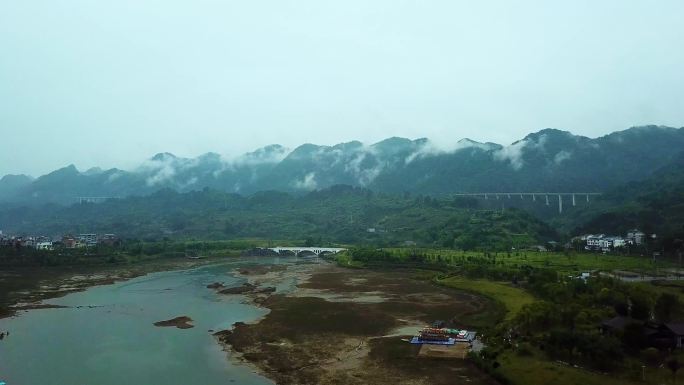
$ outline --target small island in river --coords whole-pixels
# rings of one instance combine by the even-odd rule
[[[180,316],[172,319],[155,322],[154,325],[158,327],[175,327],[181,329],[187,329],[195,327],[190,323],[194,320],[187,316]]]

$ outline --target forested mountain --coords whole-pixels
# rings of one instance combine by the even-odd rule
[[[218,190],[249,195],[258,191],[273,190],[302,193],[341,184],[363,187],[379,192],[398,193],[407,192],[436,195],[460,192],[562,192],[577,191],[600,192],[625,183],[643,179],[672,160],[684,147],[684,129],[654,126],[632,128],[594,139],[552,129],[541,130],[507,146],[464,139],[447,149],[427,139],[412,140],[394,137],[369,146],[355,141],[332,146],[302,145],[293,150],[277,145],[271,145],[229,160],[215,153],[208,153],[193,159],[181,158],[168,153],[157,154],[132,171],[115,169],[101,170],[96,168],[80,173],[73,164],[33,180],[24,176],[6,176],[0,180],[0,204],[39,204],[49,202],[68,204],[75,202],[78,196],[124,197],[134,195],[146,195],[167,188],[180,192],[196,191],[207,187]]]
[[[684,239],[684,152],[667,165],[658,170],[650,177],[641,181],[629,183],[611,190],[587,207],[577,211],[568,218],[568,224],[575,227],[573,232],[577,233],[586,232],[607,232],[624,233],[627,229],[638,228],[648,233],[655,233],[666,240]]]
[[[366,189],[340,185],[300,195],[271,191],[261,192],[248,196],[207,189],[182,194],[166,188],[148,196],[111,200],[97,204],[90,203],[76,204],[68,207],[52,204],[38,208],[24,207],[0,211],[0,227],[12,234],[57,235],[68,233],[114,233],[127,238],[160,240],[166,238],[223,239],[254,237],[273,239],[314,239],[318,245],[331,242],[344,243],[364,243],[396,245],[409,241],[424,245],[470,249],[481,246],[502,249],[533,244],[556,238],[555,232],[542,222],[520,210],[495,211],[478,209],[475,200],[404,196],[374,193]]]

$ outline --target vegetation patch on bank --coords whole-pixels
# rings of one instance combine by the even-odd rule
[[[505,318],[508,320],[513,318],[524,306],[534,302],[534,297],[523,289],[515,287],[508,283],[483,280],[470,279],[462,277],[454,276],[442,279],[437,279],[436,282],[440,284],[451,288],[468,291],[486,296],[502,304],[506,310]]]

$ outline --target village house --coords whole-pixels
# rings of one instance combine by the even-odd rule
[[[32,237],[21,238],[21,245],[22,247],[31,248],[35,248],[37,241]]]
[[[77,236],[67,234],[59,238],[55,238],[44,236],[12,236],[10,237],[6,235],[0,236],[0,247],[29,248],[34,248],[38,250],[73,249],[89,247],[93,247],[99,244],[111,247],[117,247],[121,245],[122,240],[114,234],[105,234],[101,235],[93,234],[80,234]]]
[[[105,235],[98,236],[98,238],[97,243],[100,244],[111,247],[119,246],[121,244],[121,240],[114,234],[103,234]]]
[[[94,246],[96,245],[98,240],[97,238],[97,234],[79,234],[77,239],[82,245],[90,247],[90,246]]]
[[[642,325],[641,329],[647,341],[649,346],[655,347],[661,349],[667,349],[680,348],[684,347],[684,322],[659,323],[651,321],[644,321],[636,320],[630,317],[624,316],[617,316],[613,318],[602,322],[600,329],[602,333],[607,334],[620,335],[625,332],[625,328],[629,325],[634,324]]]
[[[54,248],[53,242],[51,241],[43,241],[36,243],[36,249],[39,250],[53,250]]]
[[[606,252],[610,251],[615,248],[624,247],[626,243],[624,239],[620,237],[616,236],[610,236],[608,237],[604,237],[600,240],[599,244],[602,251]]]
[[[586,243],[585,249],[588,250],[599,250],[601,247],[601,241],[605,236],[606,235],[602,234],[595,235],[590,234],[583,237]]]
[[[66,235],[62,237],[62,245],[67,249],[72,249],[77,247],[77,241],[75,237],[68,235]]]
[[[680,348],[684,347],[684,322],[677,322],[673,323],[667,323],[663,325],[663,330],[669,335],[672,340],[675,347]]]
[[[644,233],[637,229],[632,229],[627,232],[627,237],[626,235],[627,242],[628,242],[633,245],[641,245],[644,241],[645,237],[645,233]]]
[[[586,241],[585,250],[591,250],[598,251],[598,250],[606,252],[610,251],[616,248],[624,247],[628,243],[625,239],[619,236],[606,236],[605,234],[601,234],[595,235],[589,234],[581,237]]]

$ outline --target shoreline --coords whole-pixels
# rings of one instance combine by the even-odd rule
[[[8,290],[8,300],[0,309],[0,319],[20,316],[22,312],[37,309],[55,308],[63,306],[47,304],[44,301],[65,296],[72,293],[84,291],[92,287],[110,285],[157,272],[187,269],[219,262],[215,259],[191,260],[184,258],[146,261],[142,263],[122,266],[78,266],[60,267],[53,270],[48,267],[35,268],[25,267],[18,268],[4,272],[5,276],[0,279],[18,278],[27,280],[19,287]],[[40,277],[32,277],[31,273],[39,273]]]
[[[247,368],[256,374],[276,383],[274,379],[269,372],[245,357],[243,353],[235,350],[232,345],[222,340],[222,336],[225,336],[230,333],[239,325],[256,325],[263,321],[270,313],[271,309],[263,304],[263,299],[271,295],[271,293],[256,292],[246,293],[219,293],[223,286],[218,281],[207,286],[207,289],[215,290],[220,295],[236,295],[243,296],[245,301],[253,306],[266,310],[266,313],[255,319],[245,322],[237,322],[227,329],[210,332],[218,345],[224,353],[227,360],[232,364],[239,365]],[[235,277],[241,277],[246,279],[246,283],[252,285],[258,288],[264,285],[270,286],[278,284],[287,279],[295,279],[295,290],[297,284],[309,277],[311,273],[303,270],[293,271],[286,275],[287,266],[274,264],[268,265],[255,264],[253,267],[234,268],[231,272]],[[319,264],[294,264],[291,266],[314,266]]]

